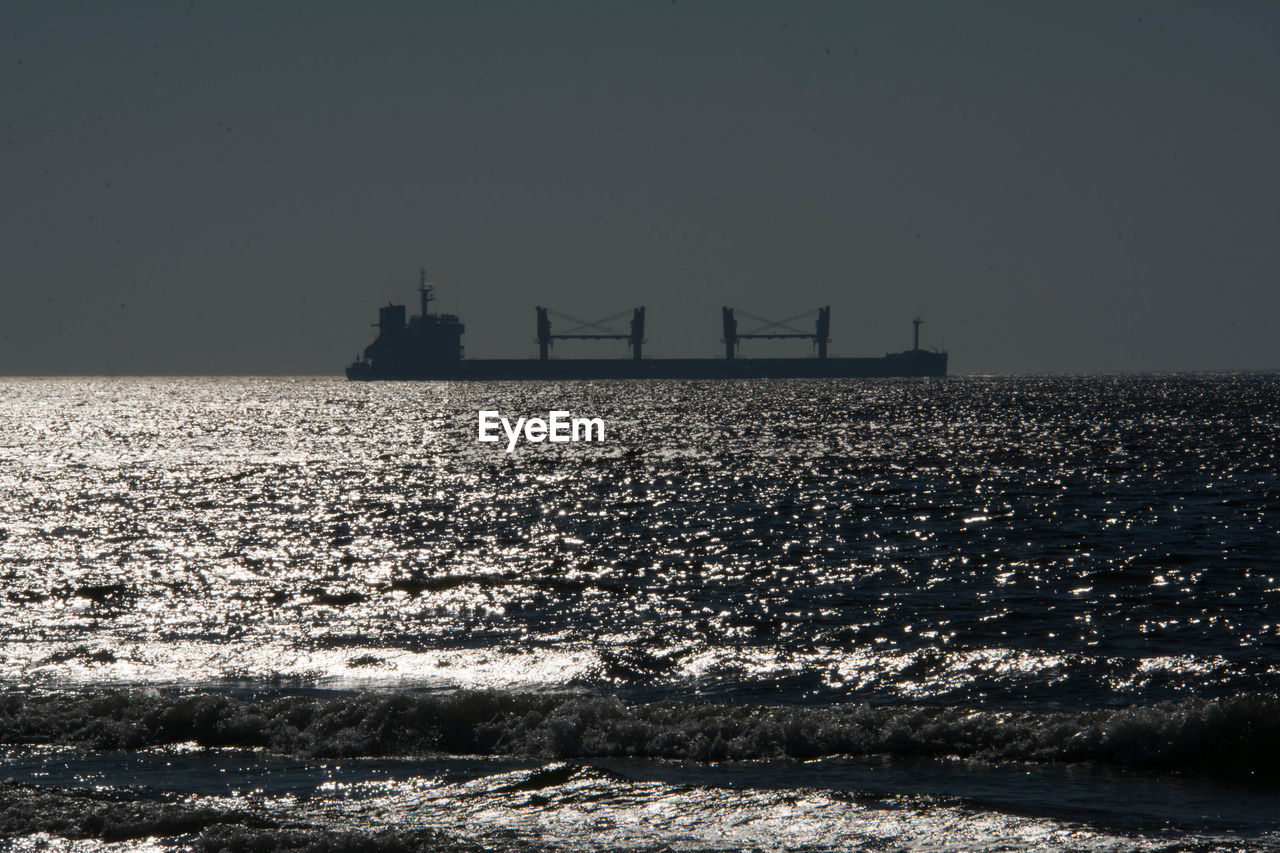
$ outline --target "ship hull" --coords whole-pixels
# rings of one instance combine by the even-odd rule
[[[845,378],[944,377],[947,370],[947,354],[916,350],[872,358],[770,359],[467,359],[430,365],[407,366],[357,362],[347,368],[347,378],[354,381],[381,380],[451,380],[474,381],[518,380],[649,379]]]

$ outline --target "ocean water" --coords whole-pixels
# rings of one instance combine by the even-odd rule
[[[358,384],[329,379],[24,379],[0,381],[0,849],[21,850],[1229,850],[1280,849],[1280,376],[1263,374],[816,381]],[[475,440],[480,408],[519,418],[561,409],[606,421],[604,443],[487,445]]]

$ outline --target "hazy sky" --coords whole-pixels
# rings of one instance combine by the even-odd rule
[[[776,318],[830,303],[834,355],[876,355],[910,346],[910,317],[923,315],[922,344],[946,346],[953,372],[1280,368],[1280,3],[915,3],[591,2],[296,4],[0,3],[0,234],[0,373],[337,373],[370,339],[379,304],[413,301],[420,265],[438,282],[442,307],[462,314],[468,356],[533,356],[535,304],[591,319],[646,304],[650,356],[718,355],[722,303]],[[747,342],[743,355],[807,355],[806,342]],[[626,354],[625,344],[563,345],[558,354]]]

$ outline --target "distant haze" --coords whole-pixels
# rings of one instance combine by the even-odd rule
[[[185,4],[5,3],[0,9],[0,188],[0,374],[115,373],[338,373],[371,338],[380,303],[414,303],[420,265],[439,283],[440,308],[462,315],[468,356],[534,356],[534,305],[545,305],[588,320],[646,304],[650,357],[719,355],[721,304],[777,319],[830,303],[834,355],[877,355],[910,347],[912,316],[923,316],[922,345],[949,349],[953,373],[1280,368],[1280,3],[686,3],[638,3]],[[808,355],[808,342],[746,342],[742,354]],[[624,343],[563,344],[557,354],[626,355]]]

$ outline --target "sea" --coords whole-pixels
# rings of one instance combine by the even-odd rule
[[[1280,850],[1280,375],[1263,373],[840,380],[351,383],[333,378],[29,378],[0,380],[0,849],[18,851],[962,851]],[[605,422],[603,442],[478,442],[479,411],[529,418],[560,410]]]

